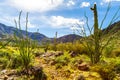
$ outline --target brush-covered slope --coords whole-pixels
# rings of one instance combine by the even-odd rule
[[[15,34],[19,37],[18,33],[21,31],[21,33],[24,35],[22,36],[26,36],[26,31],[25,30],[18,30],[15,28],[11,26],[3,25],[5,24],[0,23],[0,38],[4,38],[8,37],[8,38],[14,35]],[[32,32],[28,32],[28,34],[29,38],[35,40],[40,41],[45,38],[48,38],[46,36],[40,33]]]
[[[78,40],[83,37],[80,36],[75,34],[68,34],[70,35],[65,35],[61,37],[57,38],[58,43],[59,42],[64,42],[62,43],[68,42],[72,42],[76,40]]]
[[[120,31],[120,21],[116,22],[108,26],[107,28],[103,29],[103,32],[106,34],[111,33],[109,34],[113,33],[112,34],[116,33]]]

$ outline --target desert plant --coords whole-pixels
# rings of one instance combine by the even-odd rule
[[[86,21],[86,22],[89,32],[90,32],[90,36],[88,37],[85,31],[86,31],[85,29],[83,30],[82,31],[84,38],[83,37],[81,41],[80,41],[84,46],[89,53],[89,57],[90,57],[92,63],[95,64],[99,62],[101,60],[103,49],[105,49],[105,48],[113,38],[113,36],[109,37],[107,41],[104,43],[103,42],[103,38],[107,30],[108,29],[106,29],[102,31],[101,28],[106,18],[106,16],[107,16],[110,9],[110,3],[104,17],[100,26],[99,26],[98,22],[97,7],[95,3],[93,8],[90,9],[93,11],[94,15],[94,25],[91,29],[89,26],[88,23],[88,18],[85,13]],[[118,15],[117,17],[120,7],[116,12],[112,18],[112,19],[108,25],[108,26],[112,24],[117,18],[118,20]],[[108,32],[108,36],[115,28],[115,27],[110,31]],[[78,32],[80,33],[79,29]]]
[[[55,34],[53,46],[53,50],[56,51],[57,51],[57,46],[56,48],[57,42],[57,31]]]
[[[69,61],[70,61],[70,57],[69,53],[65,52],[64,55],[59,56],[55,58],[56,66],[56,68],[61,68],[63,66],[68,65]]]
[[[8,65],[9,61],[6,57],[2,57],[1,59],[0,57],[0,69],[5,69]]]
[[[105,49],[105,56],[108,57],[113,57],[113,54],[112,54],[114,47],[113,49],[113,45],[109,45],[111,46],[107,46]]]
[[[27,29],[28,18],[28,14],[27,12],[26,19],[26,34],[25,38],[21,31],[21,23],[20,22],[21,16],[22,10],[19,15],[18,25],[16,20],[15,19],[15,23],[17,30],[14,36],[16,44],[18,48],[17,49],[20,55],[21,61],[22,59],[22,64],[21,65],[23,66],[23,70],[24,68],[27,72],[28,74],[28,70],[30,65],[33,60],[33,56],[32,51],[34,47],[35,47],[30,39],[29,40]],[[15,36],[18,35],[19,35],[19,37]],[[19,25],[19,29],[18,27]]]
[[[110,64],[97,64],[93,66],[92,66],[91,70],[94,71],[98,72],[103,80],[114,80],[116,77],[116,75],[114,71],[114,65]]]
[[[21,63],[22,63],[21,56],[19,54],[15,53],[13,53],[11,59],[10,59],[8,64],[7,67],[12,69],[16,69],[22,66]]]
[[[50,43],[50,40],[49,40],[45,38],[45,39],[42,40],[42,47],[44,48],[44,52],[47,52],[48,51],[50,46],[49,47]]]

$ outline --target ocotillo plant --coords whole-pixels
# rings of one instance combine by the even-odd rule
[[[102,40],[106,31],[107,30],[102,31],[101,28],[106,18],[106,16],[107,16],[110,9],[110,3],[104,17],[103,18],[101,25],[99,26],[98,22],[97,7],[95,3],[93,8],[89,8],[93,11],[94,17],[94,26],[91,28],[89,27],[88,22],[88,17],[85,15],[87,22],[86,20],[87,27],[90,33],[90,34],[89,38],[88,36],[85,35],[87,35],[85,31],[87,30],[85,30],[83,31],[84,35],[83,34],[84,38],[81,40],[85,40],[81,42],[87,50],[88,52],[88,54],[90,58],[92,63],[95,64],[99,62],[101,58],[103,49],[106,47],[113,38],[113,37],[108,38],[108,40],[103,44]],[[117,18],[118,20],[118,16],[117,16],[120,9],[119,7],[118,9],[113,16],[109,24],[108,25],[108,26],[112,24]],[[116,26],[111,30],[110,29],[109,33],[113,31],[117,26]],[[92,31],[93,28],[93,33]],[[79,30],[78,31],[80,34]]]
[[[56,31],[54,41],[53,46],[55,52],[57,49],[56,44],[57,46],[57,35],[58,33]]]
[[[93,32],[94,43],[95,47],[94,45],[95,49],[94,51],[93,55],[94,53],[93,57],[94,57],[92,62],[95,63],[99,62],[101,53],[100,50],[100,43],[99,45],[100,41],[99,43],[100,37],[100,31],[98,23],[98,19],[97,10],[96,4],[95,3],[93,8],[90,9],[93,11],[94,15],[94,34]]]

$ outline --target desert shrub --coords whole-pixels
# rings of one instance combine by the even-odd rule
[[[1,67],[5,69],[6,68],[9,66],[10,60],[12,57],[13,56],[11,51],[7,49],[1,49],[0,52],[0,63],[2,66]]]
[[[83,60],[75,58],[72,58],[70,62],[70,67],[73,69],[77,69],[79,64],[80,64],[84,61]]]
[[[86,51],[83,45],[78,42],[74,42],[76,43],[73,43],[71,50],[79,54],[83,54],[87,52]]]
[[[29,38],[27,29],[28,27],[28,14],[27,12],[26,19],[26,26],[25,24],[26,28],[26,32],[25,30],[26,35],[24,35],[21,31],[21,26],[20,19],[21,21],[21,16],[22,10],[19,15],[19,17],[18,24],[16,20],[15,21],[15,25],[17,29],[14,35],[15,42],[17,47],[18,47],[17,50],[19,54],[22,61],[22,64],[21,64],[24,70],[25,69],[27,72],[28,74],[29,66],[30,68],[31,64],[34,60],[32,59],[34,59],[34,55],[31,53],[33,53],[33,49],[34,49],[36,45],[35,45],[34,41],[30,40],[30,38]],[[18,27],[19,25],[19,29]]]
[[[105,56],[108,57],[112,57],[113,56],[112,53],[113,49],[113,45],[109,46],[108,45],[105,49]]]
[[[0,57],[0,66],[1,64],[0,68],[2,69],[5,69],[7,66],[9,62],[9,61],[6,57],[2,57],[1,59]]]
[[[45,39],[42,40],[42,44],[41,47],[44,48],[44,52],[47,52],[50,48],[49,49],[50,41],[51,40],[49,40],[45,38]]]
[[[11,57],[13,52],[12,52],[8,49],[1,49],[0,52],[0,57],[7,57],[9,60]]]
[[[91,69],[93,71],[98,72],[103,80],[113,80],[116,76],[115,72],[114,71],[114,66],[111,64],[98,64],[94,65]]]
[[[86,54],[87,52],[82,44],[81,44],[77,41],[73,42],[75,43],[63,43],[57,44],[57,50],[62,51],[67,51],[71,52],[72,51],[78,54]]]
[[[22,65],[22,59],[21,59],[19,54],[13,53],[8,65],[9,68],[16,69],[22,66],[21,63]]]
[[[86,80],[84,76],[85,75],[80,74],[75,80]]]
[[[35,57],[39,57],[41,55],[45,53],[43,48],[37,48],[33,50],[33,54]]]
[[[120,49],[115,49],[117,50],[113,50],[111,54],[112,57],[119,57],[120,55]]]
[[[59,56],[55,58],[56,66],[56,67],[60,67],[63,66],[68,65],[68,64],[70,60],[70,56],[67,52],[65,53],[64,54],[64,55]]]
[[[114,67],[114,69],[116,73],[120,73],[120,64],[116,64]]]
[[[58,51],[62,51],[66,50],[65,44],[63,43],[58,43],[60,44],[56,44],[58,45],[56,46]]]

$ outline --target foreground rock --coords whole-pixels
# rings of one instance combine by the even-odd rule
[[[89,65],[85,63],[80,64],[78,65],[78,69],[84,71],[89,71]]]

